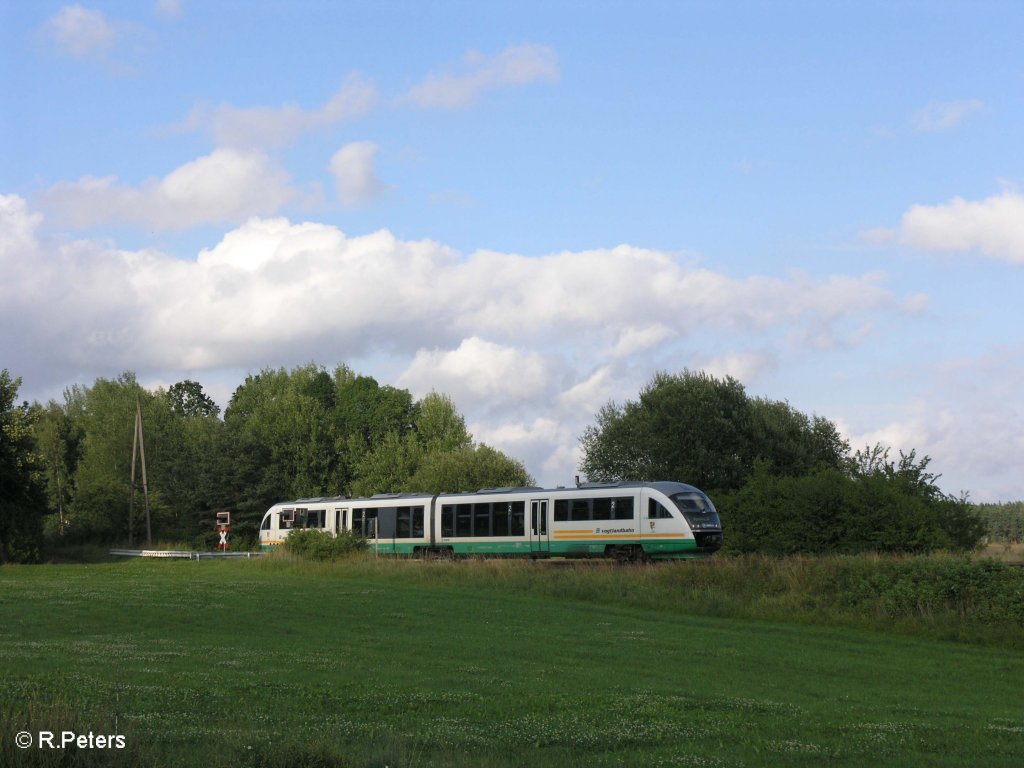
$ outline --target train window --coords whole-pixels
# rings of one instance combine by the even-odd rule
[[[411,508],[398,508],[397,510],[395,538],[411,538],[411,520],[412,512]]]
[[[568,500],[562,499],[555,501],[554,510],[554,521],[558,522],[567,521],[569,520],[569,507]]]
[[[468,504],[459,504],[456,508],[456,530],[455,535],[461,537],[467,537],[472,535],[472,505]]]
[[[306,514],[306,519],[305,528],[324,528],[326,511],[327,510],[309,510]]]
[[[571,516],[571,521],[583,521],[590,520],[590,507],[589,500],[583,499],[577,499],[572,501]]]
[[[491,506],[489,503],[479,504],[474,504],[474,525],[473,536],[490,536],[490,522]]]
[[[261,524],[261,530],[269,530],[271,527],[271,516],[267,514],[264,518]]]
[[[493,506],[492,525],[491,534],[494,536],[507,536],[509,531],[509,521],[511,513],[511,503],[495,503]]]
[[[672,517],[671,512],[662,505],[653,499],[649,499],[648,517],[651,519],[668,519]]]
[[[593,520],[608,520],[612,519],[612,500],[608,498],[595,498],[592,504]]]
[[[613,519],[620,520],[629,520],[634,519],[634,501],[633,497],[625,497],[612,500]]]
[[[352,514],[353,530],[356,534],[368,538],[375,538],[377,509],[361,509],[354,509]]]
[[[442,521],[441,532],[441,537],[450,537],[454,536],[455,524],[454,525],[455,515],[455,505],[444,505],[442,508],[441,523]]]
[[[424,538],[424,507],[419,506],[412,509],[412,538]]]
[[[521,501],[511,503],[511,524],[510,535],[515,536],[525,536],[525,502]]]

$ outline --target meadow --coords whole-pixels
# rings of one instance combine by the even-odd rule
[[[557,566],[524,562],[415,562],[356,558],[336,563],[313,563],[279,555],[254,561],[141,561],[0,568],[0,765],[307,766],[683,766],[844,765],[1017,766],[1024,751],[1024,621],[1015,613],[1024,596],[1024,572],[994,563],[948,558],[717,559],[650,566]],[[64,732],[124,735],[125,749],[17,749],[17,733]]]

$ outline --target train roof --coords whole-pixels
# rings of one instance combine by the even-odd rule
[[[694,486],[676,481],[617,481],[613,482],[589,482],[575,486],[548,488],[533,486],[484,488],[474,491],[436,494],[443,498],[520,493],[551,493],[580,492],[605,489],[627,489],[648,487],[669,494],[687,490],[700,491]],[[273,506],[328,504],[362,501],[433,499],[435,494],[422,493],[384,493],[376,494],[371,497],[347,497],[343,496],[313,497],[280,502]]]

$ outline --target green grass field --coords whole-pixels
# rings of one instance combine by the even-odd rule
[[[565,766],[569,765],[720,766],[798,765],[1019,766],[1024,752],[1024,649],[1003,644],[955,643],[908,634],[896,623],[888,631],[730,617],[725,598],[705,589],[713,609],[695,614],[693,589],[683,595],[678,584],[715,578],[703,563],[676,563],[634,568],[561,568],[517,562],[426,563],[359,560],[315,565],[275,556],[264,561],[146,561],[0,568],[0,765],[363,766]],[[125,750],[16,748],[14,736],[22,730],[125,735]]]

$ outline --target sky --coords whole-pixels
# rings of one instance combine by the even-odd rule
[[[329,369],[340,363],[421,397],[434,389],[452,396],[475,438],[519,458],[542,486],[570,484],[578,472],[579,438],[604,403],[632,400],[656,372],[703,371],[740,380],[751,396],[775,399],[836,423],[855,449],[876,443],[928,457],[944,491],[984,502],[1024,499],[1024,8],[1020,0],[803,2],[387,2],[202,2],[179,0],[71,3],[0,0],[0,366],[22,380],[21,399],[59,402],[66,387],[132,370],[149,389],[195,379],[224,407],[248,373],[315,362]]]

